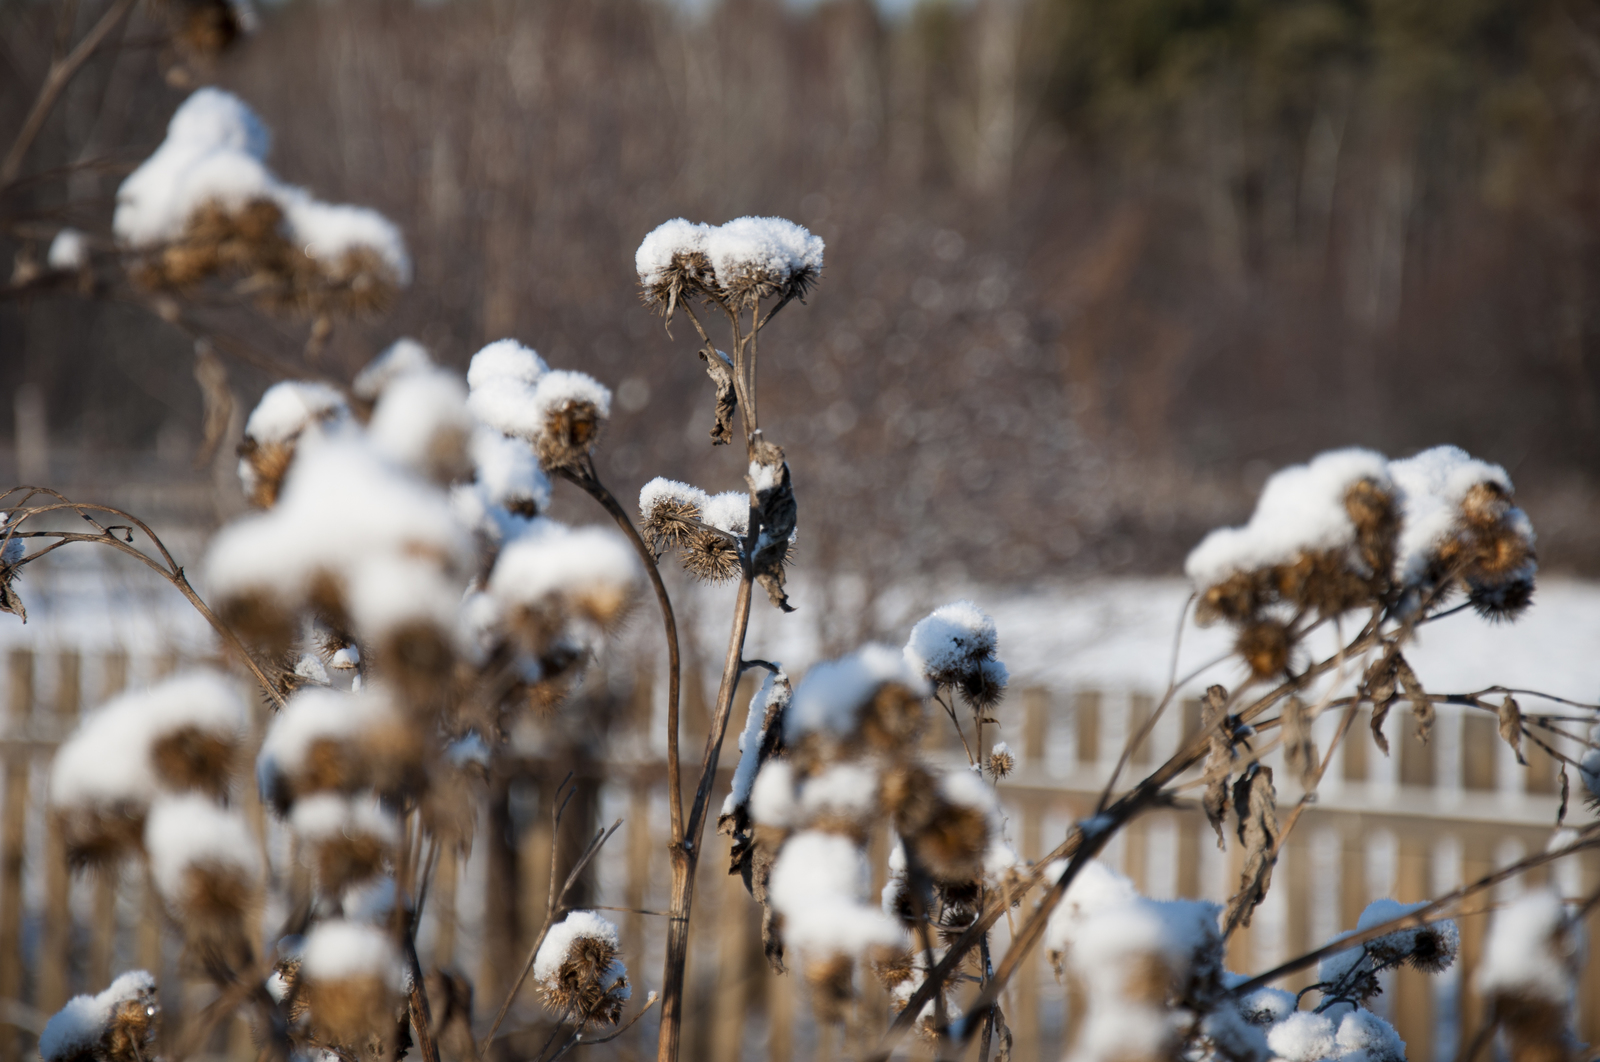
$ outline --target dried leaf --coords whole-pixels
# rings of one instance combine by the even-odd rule
[[[1207,690],[1202,703],[1201,723],[1203,732],[1208,734],[1208,751],[1204,766],[1204,775],[1207,784],[1202,799],[1202,806],[1208,820],[1216,833],[1218,848],[1225,849],[1224,826],[1228,801],[1228,782],[1232,763],[1231,734],[1226,720],[1227,690],[1219,685],[1213,685]]]
[[[994,1062],[1011,1062],[1013,1055],[1013,1034],[1004,1019],[1003,1013],[997,1002],[991,1009],[993,1020],[992,1034],[993,1058]]]
[[[1512,696],[1508,694],[1504,698],[1498,710],[1499,735],[1513,750],[1520,765],[1527,766],[1522,750],[1522,718],[1519,706]]]
[[[1258,764],[1252,764],[1233,786],[1233,799],[1239,840],[1245,848],[1245,863],[1241,874],[1239,891],[1230,899],[1225,921],[1228,931],[1238,925],[1248,927],[1254,910],[1262,901],[1270,888],[1279,832],[1276,810],[1276,796],[1271,769]]]
[[[1562,762],[1560,773],[1560,800],[1556,822],[1557,828],[1561,827],[1568,812],[1570,791],[1569,779],[1566,762]]]
[[[747,479],[755,501],[755,514],[759,521],[751,561],[756,580],[766,591],[772,604],[784,612],[794,612],[784,592],[784,565],[797,524],[797,506],[788,467],[781,448],[760,438],[759,430],[752,441],[752,457],[751,474]]]
[[[1390,707],[1397,695],[1399,654],[1397,645],[1390,645],[1383,655],[1369,667],[1363,677],[1359,691],[1360,695],[1371,702],[1373,706],[1370,727],[1375,742],[1387,757],[1390,751],[1388,740],[1381,730]]]
[[[736,392],[731,362],[721,351],[709,352],[703,348],[698,354],[706,365],[706,371],[716,386],[715,413],[715,423],[710,433],[714,445],[730,444],[733,438],[733,420],[737,404]]]
[[[1416,736],[1424,745],[1428,742],[1435,717],[1435,712],[1431,698],[1427,695],[1415,673],[1406,660],[1397,653],[1395,658],[1396,674],[1406,698],[1410,703],[1417,727]]]
[[[18,616],[25,625],[27,618],[26,611],[22,600],[12,584],[15,572],[7,572],[0,576],[0,612],[10,613]]]
[[[1281,724],[1283,731],[1284,752],[1286,765],[1297,774],[1302,788],[1309,789],[1316,783],[1316,773],[1319,762],[1316,748],[1311,731],[1311,720],[1304,704],[1298,697],[1290,697],[1282,710]]]

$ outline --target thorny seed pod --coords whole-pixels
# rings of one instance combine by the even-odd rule
[[[296,692],[276,718],[263,743],[256,767],[262,795],[280,814],[286,814],[296,801],[317,792],[350,794],[370,787],[381,796],[421,792],[427,787],[426,748],[416,728],[376,689],[347,693],[319,687],[307,687]]]
[[[220,674],[199,670],[183,673],[146,691],[123,694],[87,716],[58,751],[51,769],[50,800],[64,835],[69,857],[77,865],[104,865],[139,847],[149,803],[161,792],[196,790],[215,796],[226,794],[234,756],[245,724],[245,707],[232,684]]]
[[[636,253],[636,268],[641,289],[641,297],[647,306],[652,306],[670,320],[678,306],[693,298],[705,295],[714,290],[715,278],[705,247],[709,226],[691,223],[681,217],[659,225],[645,237]]]
[[[935,610],[912,628],[905,652],[908,663],[935,686],[958,688],[969,705],[978,710],[992,706],[1003,696],[1009,677],[1005,665],[996,659],[998,640],[994,621],[971,601],[958,601]]]
[[[1537,889],[1529,892],[1498,911],[1490,927],[1476,977],[1478,992],[1487,999],[1492,1017],[1500,1023],[1512,1062],[1566,1062],[1576,1056],[1577,1047],[1568,1024],[1568,1004],[1576,990],[1582,956],[1581,930],[1554,889]]]
[[[400,829],[395,817],[371,796],[346,797],[325,793],[311,796],[297,802],[289,818],[289,826],[309,850],[315,865],[318,883],[324,895],[337,896],[349,886],[371,879],[382,871],[398,843]]]
[[[533,973],[541,996],[547,1006],[566,1019],[580,1024],[616,1024],[631,993],[624,965],[618,957],[618,934],[615,925],[592,911],[575,911],[550,928],[535,958]]]
[[[834,1025],[845,1020],[849,1005],[854,998],[854,976],[855,963],[852,957],[844,954],[831,954],[807,958],[804,964],[804,976],[811,990],[811,999],[817,1021]]]
[[[342,920],[319,922],[308,935],[301,957],[299,987],[307,1004],[311,1030],[318,1038],[345,1048],[358,1057],[388,1057],[398,1026],[404,980],[399,952],[386,934],[374,926]]]
[[[998,781],[1007,777],[1012,773],[1016,766],[1016,760],[1007,743],[1001,742],[994,745],[989,755],[986,765],[987,770],[993,780]]]
[[[1289,664],[1291,644],[1287,626],[1279,620],[1263,619],[1241,629],[1235,644],[1235,650],[1250,666],[1253,674],[1259,678],[1269,678],[1283,673]]]
[[[585,373],[557,370],[540,375],[533,393],[533,414],[540,428],[533,440],[535,450],[543,467],[551,470],[573,467],[580,463],[594,447],[610,414],[611,392]]]
[[[657,477],[641,488],[639,504],[643,534],[658,556],[670,548],[682,548],[702,530],[699,526],[710,500],[706,492],[688,484]]]
[[[752,307],[767,297],[803,298],[820,277],[823,266],[824,242],[799,225],[781,218],[743,217],[710,230],[705,235],[705,251],[715,274],[715,280],[723,298],[736,307]]]
[[[151,807],[144,838],[153,877],[165,905],[183,931],[189,951],[208,967],[240,972],[250,963],[254,953],[251,919],[259,905],[260,860],[250,829],[241,816],[199,796],[158,799]]]
[[[145,970],[122,973],[99,995],[77,995],[48,1021],[39,1038],[39,1054],[45,1062],[144,1062],[155,1057],[155,1042],[159,1031],[160,1010],[154,977]]]
[[[741,553],[737,544],[726,534],[711,529],[697,528],[684,544],[682,551],[682,562],[685,571],[703,581],[713,583],[727,582],[738,577],[742,570]]]
[[[246,423],[245,437],[239,448],[239,475],[247,497],[260,508],[271,508],[275,503],[284,477],[293,458],[299,437],[310,425],[340,421],[349,417],[349,409],[342,395],[331,387],[313,382],[283,381],[267,389]]]

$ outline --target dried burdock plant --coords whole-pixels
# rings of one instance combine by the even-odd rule
[[[153,1057],[160,1024],[160,1012],[155,978],[146,971],[136,970],[121,974],[104,990],[96,995],[81,995],[74,998],[48,1021],[39,1038],[39,1055],[47,1062],[146,1062]]]
[[[275,504],[301,434],[312,425],[341,421],[350,414],[344,397],[331,387],[317,383],[285,382],[270,387],[246,423],[244,440],[240,445],[240,475],[247,497],[259,507],[270,508]]]
[[[574,911],[550,927],[538,951],[533,970],[536,985],[546,1006],[557,1013],[560,1021],[570,1021],[579,1026],[594,1024],[616,1025],[631,994],[625,966],[618,954],[618,933],[614,924],[592,911]]]
[[[1568,1062],[1577,1056],[1580,1049],[1571,1032],[1569,1012],[1580,972],[1582,930],[1554,891],[1534,890],[1496,912],[1475,981],[1476,990],[1488,1003],[1490,1017],[1503,1032],[1509,1057],[1515,1062]]]
[[[399,845],[401,829],[396,816],[371,795],[345,796],[330,793],[319,793],[297,801],[288,817],[289,826],[309,856],[316,871],[317,884],[325,895],[338,896],[349,886],[367,881],[379,875],[394,857]]]
[[[69,858],[75,865],[106,865],[139,848],[151,802],[164,795],[195,791],[219,799],[229,792],[245,725],[245,708],[232,684],[215,672],[194,671],[156,685],[147,691],[125,694],[86,716],[58,752],[51,771],[50,803],[63,832]]]
[[[253,833],[242,816],[202,796],[162,798],[154,803],[147,818],[144,840],[153,878],[170,915],[182,931],[187,950],[204,971],[223,980],[249,969],[255,955],[253,920],[261,907],[261,862]]]
[[[306,1001],[308,1025],[319,1040],[342,1048],[358,1057],[389,1057],[397,1041],[405,982],[404,968],[400,954],[389,937],[375,926],[344,920],[329,920],[318,923],[308,934],[301,955],[296,988]]]

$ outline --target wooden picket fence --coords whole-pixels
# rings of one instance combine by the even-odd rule
[[[1257,972],[1353,926],[1364,905],[1381,895],[1412,902],[1478,877],[1549,842],[1558,780],[1551,758],[1534,748],[1524,769],[1499,746],[1492,721],[1442,712],[1434,741],[1423,746],[1402,714],[1387,727],[1395,754],[1384,761],[1366,740],[1351,743],[1285,848],[1268,901],[1229,945],[1230,969]],[[640,680],[627,702],[605,707],[615,723],[604,759],[573,752],[505,757],[471,852],[441,854],[418,941],[425,966],[457,970],[474,984],[479,1033],[502,999],[543,919],[553,846],[560,875],[597,825],[625,820],[583,884],[584,902],[615,908],[638,1002],[659,980],[668,882],[664,766],[647,738],[654,702],[648,680]],[[184,979],[178,946],[141,871],[73,878],[44,807],[50,757],[84,706],[173,669],[178,659],[131,660],[124,654],[18,650],[7,656],[0,824],[0,1062],[32,1056],[42,1022],[74,993],[99,990],[119,970],[141,966],[161,976],[165,1021],[179,1027],[212,997],[208,986]],[[697,889],[685,1057],[723,1062],[750,1057],[782,1062],[842,1057],[846,1031],[812,1021],[803,977],[773,975],[761,955],[759,913],[724,866],[725,841],[708,833]],[[1072,822],[1089,813],[1127,734],[1149,717],[1154,700],[1136,693],[1028,688],[1016,692],[1002,715],[1020,769],[1002,785],[1012,843],[1032,860],[1059,843]],[[1143,817],[1105,855],[1149,895],[1224,898],[1237,880],[1239,847],[1222,852],[1198,811],[1174,808]],[[1468,975],[1398,972],[1379,1003],[1406,1039],[1412,1060],[1449,1060],[1484,1019]],[[1024,968],[1004,1001],[1019,1062],[1060,1058],[1072,1033],[1073,1002],[1042,956]],[[550,1029],[533,993],[525,990],[495,1054],[506,1059],[534,1055]],[[1600,860],[1592,852],[1528,877],[1579,896],[1600,887]],[[1163,718],[1132,770],[1151,765],[1198,723],[1197,703]],[[1578,999],[1579,1038],[1600,1042],[1600,947],[1594,947]],[[1463,970],[1473,970],[1482,951],[1487,911],[1508,892],[1482,897],[1461,918]],[[852,1043],[886,1026],[888,1008],[881,992],[868,983],[847,1030]],[[655,1031],[653,1012],[607,1049],[613,1057],[650,1057]],[[241,1021],[219,1031],[208,1049],[217,1058],[255,1058],[248,1031]],[[685,748],[698,751],[705,727],[703,689],[688,681]],[[567,774],[580,791],[556,836],[548,812]],[[955,761],[960,747],[936,729],[925,751]],[[890,839],[881,830],[871,847],[880,880]],[[241,794],[249,815],[267,822],[253,794]],[[1590,938],[1600,939],[1600,918],[1590,915]],[[1285,982],[1288,988],[1311,983],[1304,973]],[[446,1042],[446,1058],[471,1056]]]

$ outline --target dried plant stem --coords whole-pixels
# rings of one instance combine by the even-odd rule
[[[630,540],[641,559],[651,582],[662,618],[668,653],[667,748],[668,800],[673,843],[681,843],[684,833],[682,790],[679,757],[679,714],[681,680],[680,651],[674,610],[660,573],[655,554],[644,541],[627,512],[599,478],[590,459],[584,467],[562,469],[561,474],[589,495],[604,508]]]
[[[99,529],[98,535],[75,532],[11,532],[17,538],[47,538],[55,540],[51,545],[19,561],[18,566],[35,560],[70,542],[85,542],[106,545],[138,560],[173,585],[203,617],[223,641],[236,652],[277,708],[282,709],[285,703],[284,694],[268,676],[234,631],[210,609],[188,581],[183,567],[177,563],[160,539],[142,520],[124,511],[96,504],[71,502],[57,492],[47,488],[19,487],[0,496],[0,500],[18,490],[27,491],[30,498],[35,494],[48,494],[60,499],[59,503],[27,509],[13,509],[12,527],[18,526],[23,519],[59,510],[75,511]],[[161,554],[161,562],[117,537],[114,533],[87,515],[91,512],[103,513],[126,520],[144,534]]]
[[[677,1062],[681,1037],[684,982],[689,942],[689,923],[693,900],[694,874],[698,861],[702,834],[721,748],[741,670],[742,655],[751,607],[753,576],[747,566],[739,582],[732,627],[718,694],[716,711],[709,730],[699,781],[683,841],[671,846],[672,886],[666,957],[663,976],[658,1062]]]
[[[608,829],[597,833],[575,863],[559,891],[552,887],[547,891],[546,914],[542,927],[529,952],[522,968],[502,1003],[480,1049],[480,1055],[487,1055],[502,1024],[534,965],[539,951],[554,921],[555,915],[566,911],[566,898],[582,871],[621,825],[623,820],[618,818]],[[556,873],[556,859],[559,852],[558,835],[564,811],[576,791],[575,785],[560,801],[552,813],[551,861],[549,879],[553,887]],[[564,788],[572,776],[570,771],[557,790]]]
[[[61,94],[76,75],[136,5],[137,0],[115,0],[80,42],[64,57],[53,61],[32,107],[0,166],[0,189],[11,184],[19,174],[23,160]]]
[[[409,927],[404,935],[405,957],[409,967],[411,983],[408,998],[408,1007],[412,1024],[416,1034],[417,1046],[424,1062],[439,1062],[438,1049],[431,1030],[431,1012],[424,989],[423,975],[415,945],[414,934]]]

